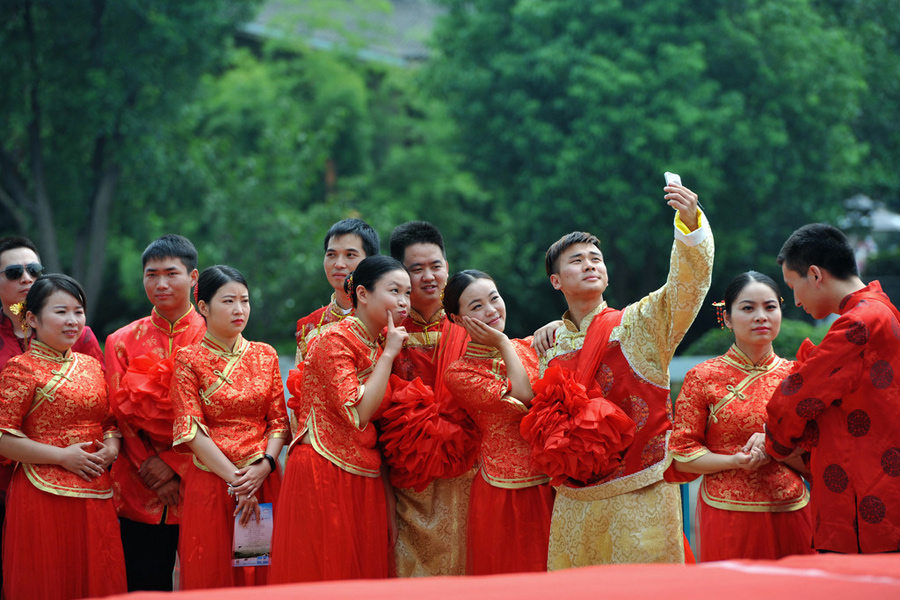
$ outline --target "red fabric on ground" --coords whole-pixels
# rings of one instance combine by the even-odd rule
[[[449,600],[487,598],[514,598],[518,600],[546,600],[551,597],[569,600],[595,600],[599,598],[662,598],[669,600],[757,600],[763,598],[815,598],[819,600],[843,600],[850,597],[871,600],[896,600],[900,595],[900,554],[885,555],[819,555],[790,557],[779,561],[725,561],[693,566],[673,565],[616,565],[589,567],[545,573],[472,577],[440,577],[413,579],[390,579],[379,581],[349,581],[276,586],[265,589],[265,600],[292,600],[300,598],[339,600],[420,600]],[[177,596],[189,600],[252,600],[260,595],[260,590],[233,589],[184,593]],[[126,596],[115,596],[120,600],[172,600],[171,593],[136,593]]]

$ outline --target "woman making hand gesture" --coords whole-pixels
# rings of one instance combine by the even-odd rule
[[[311,407],[291,446],[279,513],[276,518],[272,554],[272,583],[359,578],[383,578],[389,576],[389,527],[385,489],[382,478],[382,458],[376,446],[377,433],[371,421],[386,395],[392,364],[408,336],[404,328],[394,326],[406,317],[410,291],[410,277],[402,264],[384,255],[365,258],[345,281],[345,287],[356,312],[322,334],[309,353],[303,372],[301,394]],[[383,345],[378,342],[386,327]]]

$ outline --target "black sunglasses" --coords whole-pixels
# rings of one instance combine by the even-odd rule
[[[5,268],[3,272],[9,280],[17,280],[21,278],[26,269],[30,276],[36,279],[42,275],[44,269],[42,265],[38,263],[31,263],[26,265],[11,265]]]

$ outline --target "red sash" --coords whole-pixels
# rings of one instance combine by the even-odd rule
[[[578,358],[578,365],[575,372],[576,380],[589,390],[606,353],[611,332],[621,321],[622,311],[606,308],[594,318],[587,330],[584,342]]]

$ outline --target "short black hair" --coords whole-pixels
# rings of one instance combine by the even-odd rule
[[[39,257],[39,253],[34,243],[27,238],[18,236],[11,236],[0,239],[0,255],[7,251],[22,248],[26,248],[34,252]]]
[[[815,223],[806,225],[796,230],[783,245],[777,259],[778,264],[798,273],[805,278],[810,267],[814,265],[823,269],[839,280],[847,280],[854,276],[859,277],[859,272],[853,249],[846,235],[836,227],[825,223]]]
[[[573,245],[583,243],[593,244],[600,250],[600,242],[597,237],[587,232],[574,231],[563,236],[551,245],[548,249],[545,256],[545,267],[548,277],[555,273],[558,273],[559,267],[559,258],[565,250]]]
[[[396,260],[403,262],[405,257],[405,252],[408,247],[418,243],[433,244],[438,246],[446,259],[446,254],[442,235],[437,227],[431,223],[424,221],[411,221],[396,227],[391,234],[389,245],[391,256]]]
[[[387,273],[398,270],[408,272],[407,268],[399,261],[391,257],[380,255],[376,255],[362,260],[357,267],[344,281],[344,292],[350,297],[353,307],[357,308],[357,286],[362,286],[369,291],[373,291],[378,281]]]
[[[183,236],[176,234],[166,234],[155,240],[147,246],[142,255],[142,268],[146,267],[147,262],[151,260],[159,260],[167,258],[175,258],[180,259],[185,266],[189,274],[197,268],[198,260],[198,254],[196,249],[189,239]]]
[[[34,282],[25,298],[25,309],[37,316],[45,306],[49,296],[58,291],[64,291],[72,296],[81,303],[83,309],[87,309],[85,292],[79,282],[70,276],[58,273],[52,273],[44,276]]]
[[[356,235],[361,239],[366,257],[378,255],[380,251],[380,238],[378,234],[369,224],[362,220],[357,218],[347,218],[333,224],[326,234],[324,240],[324,250],[327,251],[331,238],[346,235]]]
[[[446,314],[451,315],[459,315],[460,306],[459,301],[462,293],[475,281],[479,279],[486,279],[493,282],[495,280],[490,275],[482,271],[474,269],[467,269],[454,274],[448,280],[445,286],[442,297],[442,303]]]
[[[782,296],[780,288],[776,281],[771,277],[762,273],[751,270],[736,276],[728,285],[725,290],[724,297],[724,310],[730,316],[733,303],[744,288],[751,283],[756,282],[761,283],[769,287],[775,293],[780,305]]]

